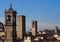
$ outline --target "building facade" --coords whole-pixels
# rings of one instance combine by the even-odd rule
[[[24,39],[25,34],[26,30],[26,25],[25,27],[26,23],[25,16],[21,15],[23,16],[18,16],[17,19],[17,23],[18,21],[17,26],[17,38]]]
[[[5,10],[5,42],[16,42],[16,13],[17,15],[16,10],[15,12],[12,8],[12,5],[9,6],[11,7],[7,10]]]
[[[32,21],[32,27],[31,32],[33,36],[36,36],[37,34],[37,21]]]

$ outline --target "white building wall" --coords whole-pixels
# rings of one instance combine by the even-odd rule
[[[25,37],[24,40],[24,42],[31,42],[31,37]]]

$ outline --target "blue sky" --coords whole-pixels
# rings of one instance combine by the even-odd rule
[[[28,23],[29,22],[33,20],[36,20],[41,23],[55,24],[60,24],[60,0],[0,0],[0,19],[2,20],[4,17],[4,13],[5,9],[8,9],[11,3],[15,11],[16,10],[17,11],[17,15],[25,15],[27,19]]]

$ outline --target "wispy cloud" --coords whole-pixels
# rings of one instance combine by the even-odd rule
[[[60,29],[60,24],[56,24],[44,23],[38,22],[37,26],[38,24],[38,31],[41,30],[47,29],[50,30],[55,28],[55,26],[58,26]],[[27,22],[26,25],[26,29],[29,30],[33,27],[31,25],[32,23],[31,22]]]
[[[39,31],[40,30],[49,29],[54,29],[56,25],[57,26],[60,28],[60,24],[56,24],[44,23],[40,23],[39,21],[38,26]]]

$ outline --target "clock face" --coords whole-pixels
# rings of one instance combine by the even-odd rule
[[[8,16],[7,19],[9,19]]]
[[[9,21],[11,21],[11,16],[9,14],[7,17],[8,22]]]

